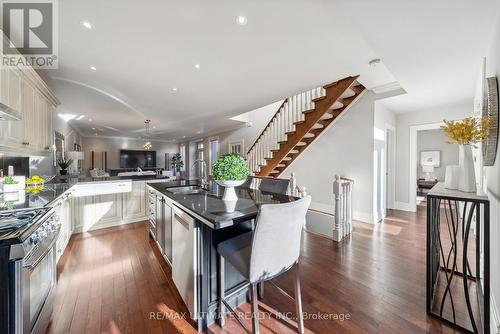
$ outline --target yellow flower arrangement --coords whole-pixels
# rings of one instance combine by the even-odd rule
[[[485,140],[488,138],[490,126],[493,124],[493,120],[487,117],[483,117],[481,120],[473,117],[468,117],[460,121],[450,121],[444,120],[445,125],[441,127],[442,131],[447,135],[449,139],[448,143],[452,144],[455,143],[462,145],[467,145],[476,144]]]

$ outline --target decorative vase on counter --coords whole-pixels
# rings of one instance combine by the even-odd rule
[[[453,190],[457,190],[458,188],[459,179],[460,175],[460,166],[454,165],[449,165],[451,166],[446,166],[445,177],[445,188]]]
[[[214,181],[222,187],[224,187],[224,193],[222,199],[224,201],[225,211],[229,213],[235,212],[234,211],[238,198],[236,192],[234,188],[235,187],[241,186],[245,181],[246,180],[230,181],[216,181],[218,180]]]
[[[458,184],[458,190],[465,192],[477,192],[476,182],[472,149],[471,145],[459,145],[459,164],[460,170]]]

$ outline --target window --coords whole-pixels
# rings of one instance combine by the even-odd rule
[[[186,161],[185,157],[186,155],[186,148],[185,144],[180,144],[180,150],[181,160],[182,160],[184,164],[182,168],[180,168],[180,171],[184,172],[185,171]]]
[[[197,161],[198,160],[204,160],[204,143],[201,141],[196,143],[196,152],[195,152]],[[202,178],[204,175],[204,169],[203,171],[204,165],[201,163],[197,163],[196,166],[196,175],[200,178]]]
[[[245,156],[244,147],[244,142],[243,140],[239,140],[239,141],[230,142],[229,145],[229,153],[237,153],[243,156]]]
[[[209,141],[209,173],[211,176],[212,172],[212,168],[216,161],[219,155],[219,139],[220,138],[216,137],[215,138],[211,138]]]

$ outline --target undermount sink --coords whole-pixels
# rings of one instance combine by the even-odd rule
[[[171,188],[167,188],[166,191],[175,194],[196,194],[205,192],[206,190],[199,186],[193,185],[195,186],[184,186]]]

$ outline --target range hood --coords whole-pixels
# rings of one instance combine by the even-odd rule
[[[4,104],[0,102],[0,121],[19,121],[23,118],[22,117],[21,113]]]

